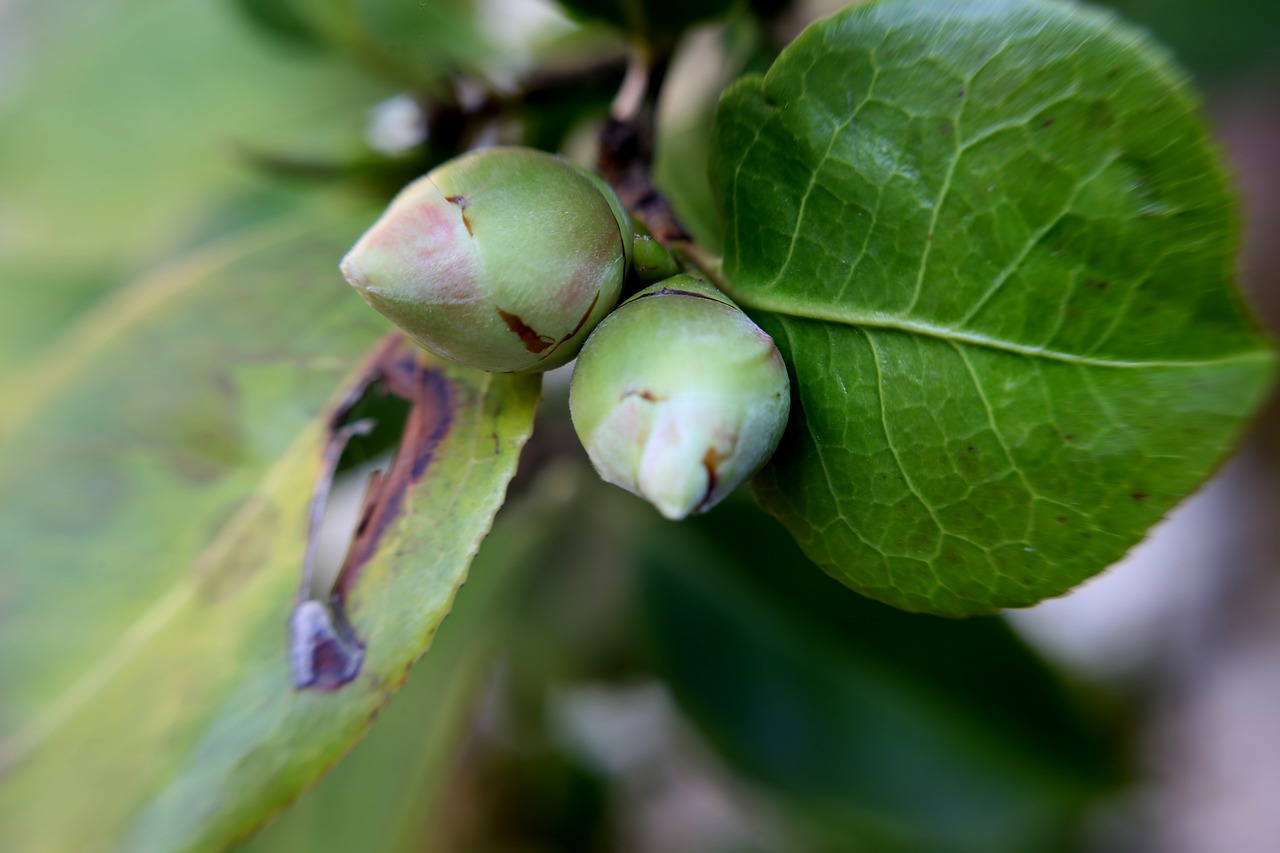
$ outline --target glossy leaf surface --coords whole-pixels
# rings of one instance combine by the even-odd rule
[[[6,397],[0,435],[0,532],[6,569],[0,589],[0,693],[4,698],[0,730],[0,848],[27,850],[213,850],[244,834],[298,793],[356,740],[429,642],[500,502],[531,424],[539,383],[422,362],[420,375],[437,389],[434,436],[377,545],[347,592],[347,611],[366,652],[358,678],[333,692],[292,688],[287,629],[305,551],[308,505],[326,443],[325,408],[357,377],[366,354],[387,328],[340,279],[335,263],[370,217],[316,213],[229,243],[127,289],[100,306]]]
[[[746,77],[725,94],[719,107],[712,173],[726,221],[725,272],[733,297],[776,339],[794,368],[799,412],[780,450],[757,481],[757,498],[787,525],[814,561],[858,591],[907,609],[957,615],[1028,605],[1065,591],[1117,559],[1220,463],[1271,380],[1273,359],[1236,292],[1232,275],[1237,231],[1230,194],[1183,77],[1161,51],[1115,18],[1085,7],[1033,0],[882,1],[818,22],[786,49],[765,77]]]

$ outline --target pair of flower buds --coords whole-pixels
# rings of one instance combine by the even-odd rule
[[[549,154],[523,148],[493,148],[472,152],[445,163],[405,188],[341,262],[342,273],[368,303],[427,349],[457,363],[495,372],[541,372],[578,358],[569,392],[574,426],[601,478],[648,500],[665,516],[674,520],[710,508],[764,464],[777,446],[790,409],[787,371],[774,342],[720,291],[688,275],[677,275],[646,288],[614,308],[632,263],[636,238],[629,215],[613,191],[596,175]]]

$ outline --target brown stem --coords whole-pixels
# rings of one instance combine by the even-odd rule
[[[654,239],[665,244],[690,240],[689,234],[679,220],[667,199],[657,190],[652,177],[656,112],[659,95],[670,63],[670,54],[637,50],[611,116],[600,130],[598,168],[605,180],[618,194],[625,207],[642,221]],[[643,90],[636,82],[643,74]]]

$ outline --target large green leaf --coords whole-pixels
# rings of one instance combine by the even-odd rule
[[[725,273],[731,293],[775,337],[793,367],[798,406],[784,444],[757,482],[757,499],[788,526],[813,560],[860,592],[909,609],[956,615],[1027,605],[1063,592],[1117,559],[1220,462],[1271,380],[1273,360],[1233,286],[1236,225],[1229,193],[1183,77],[1158,48],[1107,14],[1074,5],[1034,0],[884,0],[817,23],[785,50],[766,76],[745,78],[726,93],[719,108],[712,167],[726,223]]]
[[[298,588],[307,534],[308,503],[327,444],[326,404],[361,375],[365,354],[386,329],[341,280],[334,263],[369,217],[315,213],[225,245],[119,293],[71,331],[4,401],[0,434],[0,530],[5,566],[0,593],[0,848],[18,850],[213,850],[242,835],[300,791],[354,742],[429,642],[497,508],[530,427],[539,387],[537,379],[492,375],[415,359],[412,351],[383,349],[384,361],[417,377],[430,392],[420,410],[428,442],[414,447],[398,516],[388,513],[380,542],[347,587],[346,610],[365,655],[356,680],[330,691],[293,689],[287,628]]]
[[[907,613],[860,597],[809,567],[787,532],[746,502],[730,501],[705,517],[644,536],[641,599],[654,652],[679,701],[728,759],[814,825],[813,832],[834,842],[806,849],[1015,853],[1079,849],[1079,818],[1088,804],[1116,788],[1122,776],[1109,748],[1114,744],[1100,720],[998,617],[958,621]]]

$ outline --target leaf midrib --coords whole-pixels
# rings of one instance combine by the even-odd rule
[[[722,288],[737,304],[746,309],[803,320],[845,325],[853,328],[895,331],[950,343],[967,345],[1031,358],[1089,367],[1116,369],[1180,369],[1219,366],[1232,363],[1271,362],[1274,355],[1259,342],[1257,348],[1229,354],[1213,359],[1163,360],[1126,360],[1101,358],[1004,340],[977,333],[881,313],[852,311],[835,306],[825,307],[806,305],[800,307],[774,302],[767,298],[748,297],[722,282]]]

